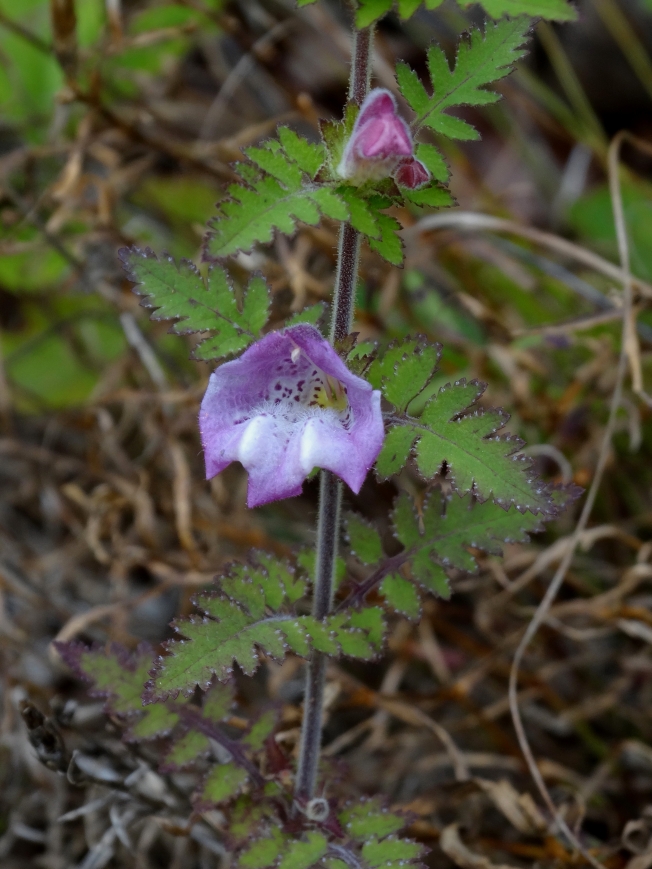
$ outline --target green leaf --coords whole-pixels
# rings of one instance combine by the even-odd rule
[[[302,171],[303,171],[313,180],[326,159],[326,149],[322,143],[313,143],[297,135],[294,131],[287,127],[280,127],[278,131],[279,139],[287,156],[294,160]]]
[[[128,740],[144,740],[168,735],[178,722],[178,715],[170,710],[163,704],[143,705],[142,694],[154,662],[153,650],[144,643],[132,654],[117,644],[111,644],[104,648],[89,648],[79,643],[58,643],[57,648],[65,661],[78,676],[91,684],[91,695],[106,698],[105,711],[131,725],[124,736]]]
[[[186,767],[203,755],[207,754],[211,751],[210,740],[205,735],[194,730],[190,730],[177,740],[165,756],[161,765],[162,770],[179,769]],[[152,709],[161,704],[152,704]]]
[[[391,10],[393,4],[393,0],[359,0],[359,5],[356,14],[356,26],[360,29],[368,26]]]
[[[481,500],[492,498],[505,509],[513,504],[521,511],[529,510],[533,513],[556,514],[558,510],[551,498],[550,489],[531,475],[529,459],[516,453],[523,444],[518,437],[507,434],[497,434],[509,418],[502,411],[471,408],[484,392],[485,384],[462,380],[452,385],[448,383],[440,389],[437,395],[429,400],[419,420],[407,418],[402,424],[413,431],[417,466],[424,478],[431,479],[440,472],[445,463],[447,478],[459,494],[472,492]],[[402,467],[408,459],[410,449],[405,449],[409,439],[393,435],[391,442],[393,468]],[[390,462],[381,454],[380,468],[385,472]]]
[[[292,326],[301,323],[308,323],[315,326],[319,323],[325,312],[327,307],[325,302],[320,302],[307,307],[291,316],[286,322],[286,326]]]
[[[201,790],[197,793],[196,798],[200,806],[219,804],[238,795],[246,783],[248,778],[247,773],[244,769],[231,762],[214,766],[204,781]]]
[[[434,180],[446,183],[450,176],[450,171],[441,152],[433,145],[422,143],[416,145],[416,156],[426,167],[430,172]]]
[[[278,869],[308,869],[316,863],[325,855],[328,845],[327,839],[320,833],[312,831],[305,834],[304,839],[292,842],[278,865]]]
[[[348,185],[341,185],[337,190],[338,195],[345,201],[349,209],[350,221],[354,228],[371,238],[380,238],[380,229],[378,222],[377,215],[371,207],[368,202],[360,193],[359,188]]]
[[[428,67],[434,93],[429,97],[416,75],[403,64],[398,65],[397,75],[401,91],[418,117],[414,124],[417,128],[424,124],[449,137],[457,139],[469,139],[478,138],[478,134],[471,125],[460,119],[444,113],[450,108],[465,105],[484,105],[495,102],[499,97],[495,92],[484,90],[485,86],[501,79],[509,73],[513,64],[524,54],[523,44],[526,40],[531,23],[529,19],[520,18],[513,20],[504,20],[495,25],[487,24],[484,35],[480,30],[473,31],[468,38],[460,43],[454,68],[450,68],[445,54],[439,46],[433,45],[428,52]]]
[[[346,832],[352,839],[364,842],[370,839],[379,839],[401,830],[406,824],[405,818],[387,810],[377,799],[363,799],[362,801],[347,809],[339,815],[339,820]]]
[[[407,462],[415,439],[414,430],[409,426],[397,425],[390,428],[385,437],[381,451],[376,462],[376,473],[381,480],[386,479],[400,472]]]
[[[194,601],[204,616],[173,621],[173,628],[192,642],[169,642],[165,644],[168,656],[160,658],[155,668],[157,674],[147,685],[147,698],[177,696],[181,691],[188,697],[197,685],[205,688],[215,677],[222,682],[231,675],[234,660],[246,675],[252,675],[258,667],[261,651],[279,661],[288,650],[304,657],[313,649],[333,656],[341,654],[370,659],[377,654],[383,635],[382,613],[375,608],[334,614],[321,621],[309,615],[294,616],[290,609],[291,603],[304,595],[305,583],[295,579],[288,568],[282,564],[277,570],[272,559],[256,555],[264,563],[257,569],[235,564],[221,580],[219,593],[201,593]]]
[[[383,356],[374,360],[368,370],[366,378],[374,388],[382,390],[384,397],[400,410],[405,410],[411,401],[418,396],[427,385],[437,369],[441,352],[440,345],[427,343],[422,339],[408,337],[400,343],[393,343],[388,347]]]
[[[246,154],[252,162],[236,164],[236,169],[241,182],[230,185],[227,198],[218,204],[218,214],[209,224],[210,230],[206,238],[205,249],[208,256],[214,259],[226,258],[239,252],[251,250],[256,243],[271,242],[275,229],[287,235],[293,235],[298,221],[316,226],[324,215],[340,221],[348,219],[348,210],[345,204],[330,187],[312,180],[328,156],[325,147],[301,138],[287,128],[279,128],[279,140],[269,140],[260,147],[246,149]]]
[[[238,865],[244,869],[264,869],[274,865],[287,843],[287,837],[276,827],[272,827],[266,830],[263,837],[253,842],[240,856]]]
[[[427,113],[430,108],[431,99],[420,79],[417,73],[413,70],[405,63],[401,61],[396,64],[396,76],[398,85],[401,93],[408,103],[414,112],[420,115]]]
[[[564,21],[572,21],[577,19],[577,12],[567,0],[458,0],[463,6],[467,7],[473,3],[479,3],[489,15],[496,19],[508,15],[512,17],[525,15],[537,18],[541,17],[549,20]]]
[[[413,584],[402,576],[398,574],[395,574],[385,577],[380,586],[380,592],[385,598],[387,604],[410,619],[416,619],[420,616],[421,605],[419,596]]]
[[[417,205],[437,208],[448,207],[454,204],[453,198],[449,191],[435,183],[431,183],[416,190],[401,189],[405,196],[410,202]]]
[[[362,856],[364,863],[372,869],[386,865],[390,865],[394,863],[404,863],[418,859],[425,851],[424,846],[419,843],[410,840],[393,837],[387,837],[380,841],[372,840],[365,843],[362,848]]]
[[[206,283],[192,262],[183,259],[177,264],[169,255],[158,258],[150,248],[140,249],[136,247],[119,251],[129,278],[136,284],[134,291],[143,298],[143,306],[155,310],[150,317],[155,320],[176,320],[171,330],[179,335],[200,332],[213,332],[212,336],[204,338],[194,350],[195,358],[206,360],[219,358],[239,352],[260,336],[261,331],[268,318],[270,300],[267,285],[262,277],[254,275],[244,295],[242,310],[238,308],[235,292],[228,274],[219,265],[209,268]]]
[[[278,713],[274,710],[268,710],[261,715],[254,723],[249,731],[242,739],[242,743],[248,746],[252,751],[258,751],[262,749],[266,740],[273,731],[278,721]]]
[[[411,552],[410,561],[414,578],[428,589],[446,597],[449,593],[444,569],[456,568],[473,574],[478,568],[476,557],[470,550],[478,550],[500,556],[503,543],[527,542],[530,534],[542,530],[542,519],[529,513],[522,514],[513,508],[505,510],[492,501],[472,503],[471,498],[454,495],[445,499],[439,491],[435,491],[424,505],[420,515],[416,515],[410,498],[405,494],[400,495],[394,507],[393,520],[398,539]]]
[[[380,232],[380,238],[368,238],[369,247],[380,254],[383,258],[392,264],[398,266],[402,265],[404,256],[403,251],[403,240],[395,233],[402,228],[399,223],[392,217],[379,211],[376,215],[376,218]]]
[[[383,558],[383,551],[380,536],[374,527],[355,514],[348,514],[346,521],[346,531],[352,553],[364,564],[375,564]]]

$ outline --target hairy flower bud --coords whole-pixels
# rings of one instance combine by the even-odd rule
[[[424,164],[415,158],[410,157],[401,161],[395,171],[393,177],[398,185],[412,190],[420,188],[430,180],[430,173]]]
[[[397,105],[394,97],[388,90],[377,88],[370,91],[361,107],[337,170],[339,175],[357,184],[389,177],[401,159],[412,156],[413,146],[411,134],[407,124],[397,113]]]
[[[315,467],[330,470],[342,479],[357,493],[380,450],[384,437],[384,428],[380,405],[380,392],[349,370],[333,348],[312,325],[301,324],[267,335],[252,345],[236,360],[223,364],[212,374],[200,409],[199,422],[208,480],[234,461],[240,461],[249,474],[247,506],[252,507],[301,494],[303,480]]]

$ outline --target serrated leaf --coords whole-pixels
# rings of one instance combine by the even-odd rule
[[[319,302],[310,306],[294,314],[287,320],[286,325],[288,327],[302,323],[308,323],[312,325],[317,326],[319,322],[322,318],[325,312],[327,307],[325,302]]]
[[[313,143],[297,135],[294,131],[287,127],[279,127],[278,132],[279,138],[287,155],[296,162],[300,169],[306,173],[312,179],[316,176],[326,159],[326,149],[321,143]]]
[[[402,265],[404,257],[403,250],[403,241],[396,233],[401,229],[400,224],[391,216],[378,211],[376,217],[377,222],[380,233],[380,238],[368,238],[369,247],[378,253],[386,260],[390,263],[398,266]]]
[[[400,65],[397,73],[401,90],[417,116],[414,127],[425,125],[451,138],[466,140],[478,138],[478,134],[472,126],[459,118],[446,114],[447,109],[464,105],[484,105],[494,102],[500,97],[495,93],[484,89],[486,85],[500,80],[510,72],[512,66],[524,53],[522,46],[526,40],[530,24],[530,19],[503,20],[495,25],[487,24],[484,34],[479,30],[473,31],[467,39],[460,42],[454,68],[450,68],[446,55],[439,46],[433,45],[428,52],[428,66],[433,92],[431,97],[424,99],[425,90],[416,76],[404,65]]]
[[[295,580],[288,566],[275,564],[271,558],[256,571],[241,565],[234,566],[222,579],[219,593],[206,593],[198,596],[195,602],[205,615],[175,621],[172,626],[188,640],[179,642],[169,641],[165,646],[170,655],[159,659],[147,684],[147,698],[175,696],[182,692],[189,696],[197,685],[205,688],[215,676],[220,682],[229,677],[235,661],[246,675],[252,675],[258,667],[261,652],[277,660],[282,659],[287,650],[306,657],[312,647],[328,655],[344,654],[369,659],[374,657],[383,638],[378,641],[378,618],[372,613],[366,616],[369,626],[364,621],[366,611],[334,614],[320,622],[309,615],[296,616],[280,611],[281,605],[289,604],[303,594],[305,586],[302,580]]]
[[[192,763],[202,756],[210,752],[210,741],[205,735],[194,730],[190,730],[177,740],[165,756],[161,766],[164,771],[171,769],[180,769]],[[154,707],[160,704],[153,704]]]
[[[399,495],[393,511],[393,521],[397,537],[410,553],[410,562],[414,578],[429,589],[448,597],[448,587],[444,569],[454,568],[474,574],[478,568],[477,560],[471,549],[501,555],[503,543],[527,542],[530,534],[542,530],[541,518],[528,513],[520,513],[515,509],[505,510],[490,501],[479,503],[454,495],[446,499],[437,490],[426,502],[418,517],[410,499],[406,494]]]
[[[441,152],[433,145],[422,143],[418,143],[416,147],[416,156],[426,167],[435,181],[446,183],[450,176],[450,170]]]
[[[449,207],[455,203],[450,192],[435,183],[431,183],[421,188],[414,190],[403,189],[403,192],[406,198],[412,203],[417,205],[438,208]]]
[[[271,242],[275,229],[286,235],[294,234],[298,221],[316,226],[324,215],[340,221],[349,219],[347,205],[329,186],[315,182],[312,179],[326,159],[327,152],[323,145],[312,143],[300,137],[290,129],[281,127],[279,131],[279,139],[266,142],[263,146],[247,149],[246,153],[252,163],[240,163],[235,166],[242,182],[230,185],[227,198],[219,203],[217,215],[209,224],[210,230],[205,239],[205,255],[210,259],[220,259],[251,250],[256,243]]]
[[[356,26],[361,29],[367,27],[391,10],[393,4],[393,0],[359,0],[359,5],[356,12]]]
[[[132,654],[117,644],[111,644],[104,648],[88,648],[79,643],[58,643],[57,648],[65,661],[80,677],[92,685],[90,695],[105,698],[105,711],[131,725],[124,735],[127,740],[144,740],[164,736],[171,732],[178,721],[178,715],[162,704],[144,706],[142,701],[143,689],[153,662],[154,655],[150,645],[143,644]]]
[[[385,398],[400,410],[405,410],[411,401],[419,395],[431,379],[437,369],[441,352],[440,345],[427,343],[422,339],[408,337],[400,343],[394,343],[388,347],[383,356],[374,360],[368,370],[366,378],[376,389],[381,389]]]
[[[394,863],[411,861],[420,857],[424,852],[424,848],[420,843],[391,836],[380,840],[372,840],[365,843],[362,848],[362,860],[372,869]]]
[[[232,683],[226,685],[217,683],[211,686],[205,694],[202,703],[202,713],[203,717],[215,722],[219,722],[228,717],[231,713],[234,702],[235,689]]]
[[[400,472],[407,462],[415,439],[414,430],[408,426],[397,425],[390,428],[387,433],[380,453],[376,462],[376,473],[380,479],[386,479]]]
[[[340,813],[339,818],[341,824],[351,838],[361,841],[372,839],[380,839],[398,831],[405,826],[405,818],[386,809],[377,799],[367,799],[360,802]]]
[[[419,596],[413,584],[408,580],[398,574],[395,574],[385,577],[380,586],[380,592],[385,598],[388,605],[398,612],[411,619],[418,619],[421,609],[421,604]]]
[[[251,844],[240,856],[238,864],[243,869],[264,869],[274,865],[287,843],[287,837],[277,828],[273,827],[265,831],[265,835]]]
[[[214,766],[204,781],[201,790],[197,793],[196,798],[200,805],[215,805],[223,802],[238,795],[248,780],[247,771],[232,762]]]
[[[278,713],[274,710],[268,710],[261,715],[254,723],[249,731],[242,739],[242,743],[248,746],[252,751],[259,751],[263,746],[266,740],[273,731],[278,721]]]
[[[567,0],[458,0],[463,6],[467,7],[473,3],[478,2],[490,16],[496,19],[508,15],[512,17],[525,15],[537,18],[539,17],[550,20],[563,21],[572,21],[577,19],[577,12]]]
[[[228,274],[220,266],[213,266],[209,271],[205,282],[194,264],[185,259],[177,263],[169,256],[158,257],[148,247],[143,250],[135,248],[120,250],[122,261],[129,278],[136,284],[134,291],[143,298],[142,305],[155,310],[150,317],[155,320],[176,320],[171,330],[179,335],[201,332],[214,332],[212,336],[203,339],[194,350],[195,358],[206,360],[219,358],[239,352],[258,337],[268,318],[269,296],[265,280],[257,276],[253,278],[244,294],[243,310],[239,310],[234,289]]]
[[[553,502],[549,488],[531,475],[529,460],[515,454],[523,444],[516,436],[497,434],[507,421],[506,415],[496,410],[484,410],[471,407],[484,392],[485,386],[475,381],[462,381],[442,387],[436,396],[430,399],[418,421],[407,420],[402,424],[413,430],[417,466],[425,479],[432,479],[446,465],[447,478],[458,493],[463,494],[472,491],[481,500],[492,499],[505,508],[513,504],[522,512],[528,510],[534,513],[555,514],[560,511]],[[399,447],[403,449],[408,440],[394,434],[391,447],[395,449],[393,467],[400,465]]]
[[[424,119],[424,124],[442,135],[454,140],[467,141],[479,141],[480,135],[476,129],[469,123],[457,117],[446,114],[434,114]]]
[[[384,556],[380,536],[374,527],[355,514],[348,514],[346,518],[346,531],[352,553],[364,564],[375,564]]]
[[[297,562],[311,580],[314,579],[316,563],[316,551],[314,547],[301,549],[297,554]],[[341,556],[337,556],[335,566],[335,589],[337,590],[346,577],[347,570],[345,561]]]
[[[337,190],[338,195],[345,201],[349,209],[350,221],[353,227],[366,235],[370,238],[380,238],[380,231],[377,216],[365,198],[359,194],[359,189],[349,185],[341,185]]]
[[[325,855],[328,845],[327,839],[320,833],[311,831],[306,833],[303,840],[299,840],[292,842],[283,856],[278,865],[278,869],[309,869]]]

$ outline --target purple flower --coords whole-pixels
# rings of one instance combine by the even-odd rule
[[[200,408],[199,423],[208,480],[234,461],[240,461],[249,474],[248,507],[301,494],[303,480],[315,467],[327,469],[338,475],[357,493],[380,450],[384,437],[384,429],[380,407],[380,393],[364,380],[350,372],[332,347],[312,325],[300,324],[265,336],[246,350],[240,358],[224,364],[213,372]]]
[[[393,177],[398,185],[412,190],[420,188],[430,180],[430,172],[422,162],[412,157],[401,161],[395,171]]]
[[[397,113],[397,105],[394,97],[388,90],[377,88],[370,91],[361,107],[337,170],[340,176],[359,184],[369,180],[376,180],[388,177],[401,159],[412,156],[413,146],[411,134],[407,124]]]

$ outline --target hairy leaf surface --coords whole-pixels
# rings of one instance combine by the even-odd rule
[[[450,595],[445,569],[454,568],[472,573],[478,570],[477,560],[470,550],[474,549],[497,555],[502,554],[502,544],[516,542],[528,542],[529,534],[542,530],[541,518],[528,513],[523,514],[512,508],[506,511],[491,501],[473,503],[469,497],[461,498],[455,494],[446,499],[436,490],[427,501],[418,516],[408,495],[401,493],[394,507],[393,520],[397,538],[411,552],[409,560],[413,577],[427,589],[445,598]]]
[[[529,510],[533,513],[556,514],[559,509],[552,499],[549,487],[532,476],[530,460],[516,453],[523,444],[519,437],[498,433],[507,422],[508,416],[500,411],[472,407],[484,392],[485,386],[477,382],[462,380],[442,387],[436,396],[428,401],[419,419],[406,418],[400,425],[402,429],[411,431],[412,437],[390,430],[378,461],[379,473],[384,474],[389,468],[398,469],[406,463],[413,445],[418,468],[426,479],[431,479],[445,467],[446,475],[458,493],[464,494],[472,491],[481,500],[492,499],[505,508],[513,504],[521,511]]]
[[[261,276],[253,276],[246,291],[240,308],[230,277],[220,266],[211,266],[205,281],[193,262],[183,259],[177,264],[172,257],[165,255],[159,258],[150,248],[141,248],[121,249],[120,255],[127,274],[136,285],[135,292],[143,298],[142,305],[155,310],[150,317],[155,320],[176,320],[171,330],[177,334],[214,333],[201,340],[194,352],[195,358],[205,360],[216,359],[239,352],[259,337],[268,319],[270,299],[266,283]]]
[[[209,224],[210,230],[206,238],[205,251],[207,258],[213,260],[229,257],[241,251],[250,251],[256,243],[271,242],[275,229],[287,235],[294,235],[298,221],[316,226],[324,216],[339,220],[348,220],[348,207],[331,187],[315,181],[315,176],[326,159],[326,151],[323,145],[310,143],[287,128],[279,128],[279,140],[267,140],[262,146],[249,148],[245,153],[251,162],[237,164],[236,171],[240,177],[240,181],[229,186],[227,198],[218,203],[217,215]]]
[[[525,15],[559,21],[568,21],[577,19],[577,14],[569,0],[457,0],[463,8],[478,2],[490,16],[496,19],[506,15],[513,17]],[[394,4],[392,0],[358,0],[358,8],[356,14],[356,23],[358,28],[367,27],[391,10]],[[400,17],[405,20],[411,17],[423,3],[426,9],[433,10],[441,6],[445,0],[398,0],[396,4]],[[298,6],[308,5],[316,0],[298,0]]]
[[[188,695],[198,686],[207,686],[215,675],[219,681],[229,678],[235,661],[246,675],[251,675],[257,669],[261,652],[275,659],[282,659],[288,650],[305,657],[314,649],[333,656],[342,654],[363,659],[374,658],[382,641],[383,629],[382,611],[378,608],[334,614],[321,621],[309,615],[294,616],[289,606],[306,592],[305,582],[295,578],[287,566],[278,567],[278,561],[271,560],[257,569],[237,565],[221,579],[219,592],[200,594],[194,601],[203,614],[174,622],[175,630],[188,639],[165,644],[169,655],[159,659],[148,685],[149,697],[163,698],[181,693]]]
[[[504,20],[494,25],[487,24],[484,34],[479,30],[472,31],[468,38],[460,42],[454,68],[450,68],[446,55],[438,45],[432,45],[428,51],[427,60],[433,95],[428,94],[416,73],[403,63],[397,65],[397,79],[401,92],[417,116],[414,125],[418,128],[424,125],[450,138],[463,140],[479,138],[477,131],[467,122],[446,113],[449,108],[465,105],[487,105],[500,99],[497,93],[485,89],[486,85],[497,81],[509,74],[513,65],[524,53],[523,44],[526,40],[531,23],[529,19],[518,18],[514,20]]]

